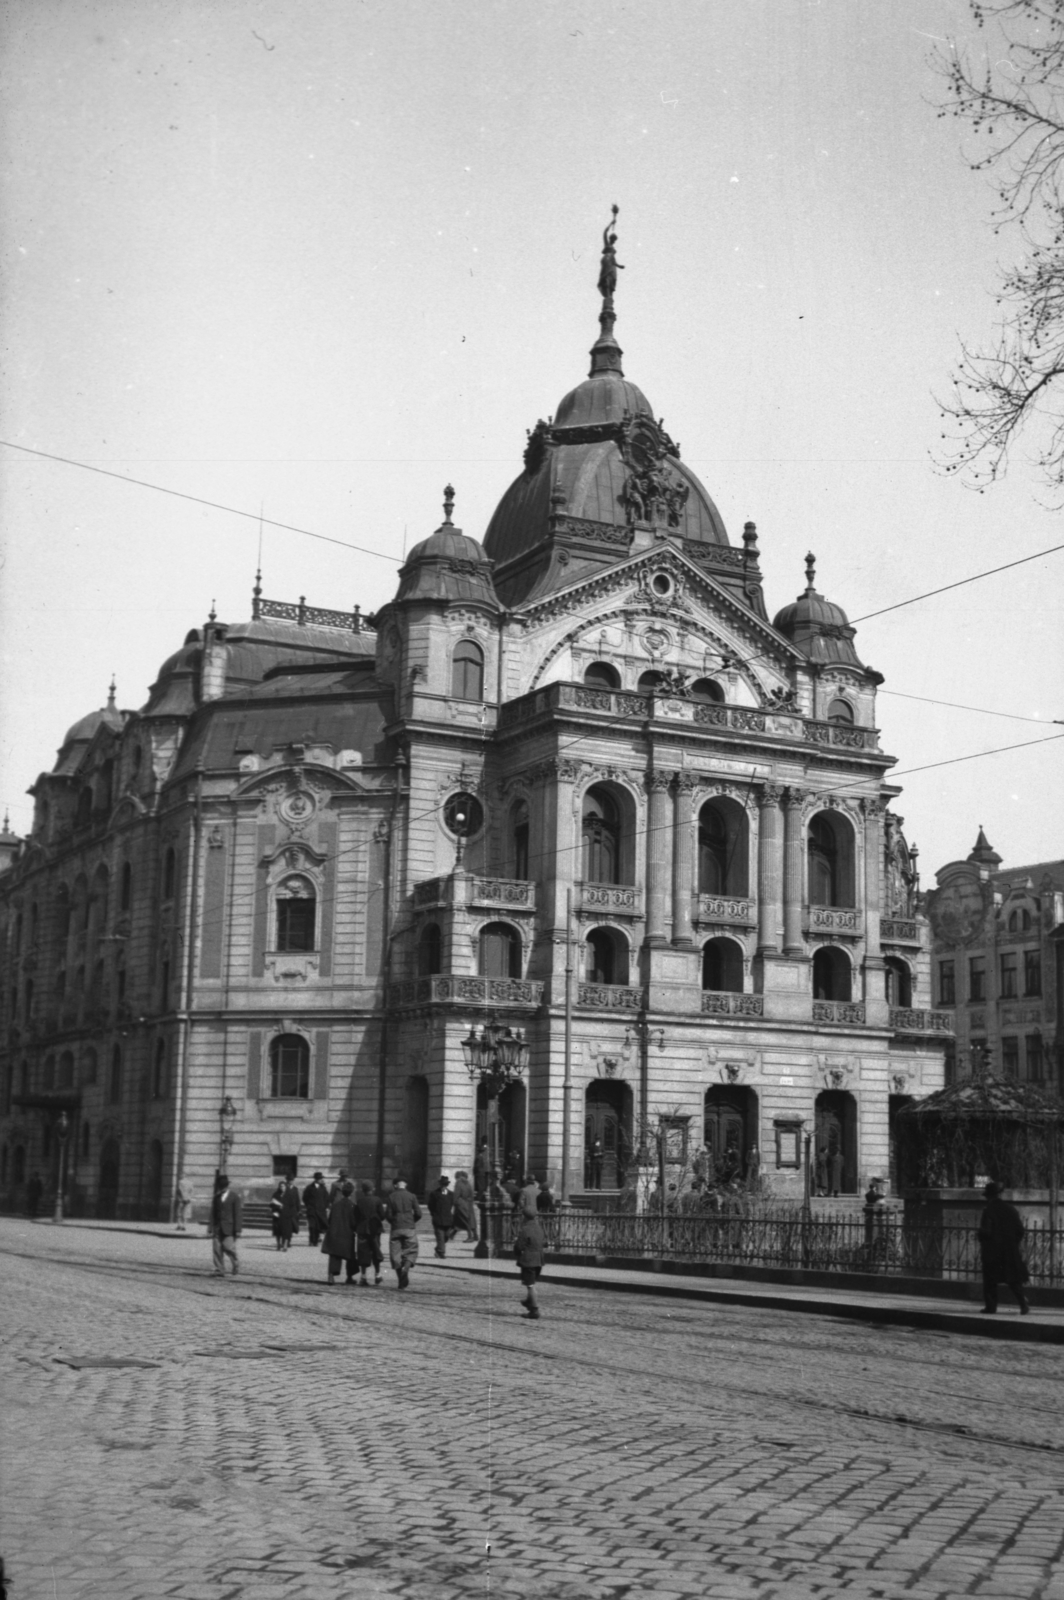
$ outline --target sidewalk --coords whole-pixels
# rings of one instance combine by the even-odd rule
[[[554,1284],[714,1304],[777,1310],[1022,1342],[1064,1345],[1064,1308],[1035,1306],[1029,1316],[1021,1317],[1009,1290],[1002,1286],[997,1315],[983,1315],[975,1303],[883,1292],[780,1283],[755,1283],[657,1270],[648,1262],[648,1270],[630,1270],[558,1260],[548,1252],[543,1274],[545,1289]],[[419,1266],[515,1279],[516,1269],[511,1259],[479,1260],[473,1258],[474,1245],[454,1242],[449,1245],[447,1259],[440,1261],[427,1249],[422,1251]]]

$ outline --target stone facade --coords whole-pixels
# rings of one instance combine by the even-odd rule
[[[166,1215],[180,1172],[202,1200],[221,1161],[240,1182],[343,1166],[386,1182],[402,1168],[418,1187],[470,1163],[486,1111],[463,1063],[462,1038],[493,1015],[526,1031],[531,1066],[501,1104],[503,1151],[572,1188],[629,1181],[641,1147],[660,1134],[678,1175],[699,1159],[719,1176],[759,1173],[778,1194],[800,1194],[803,1136],[840,1147],[844,1192],[889,1171],[892,1106],[941,1086],[949,1017],[931,1009],[927,924],[916,912],[917,880],[874,724],[878,674],[860,662],[845,614],[816,591],[811,557],[804,594],[768,621],[754,526],[732,547],[715,506],[621,366],[609,300],[588,377],[530,437],[524,464],[480,544],[453,526],[448,488],[443,525],[409,554],[394,598],[372,619],[255,599],[250,624],[205,623],[165,665],[140,712],[104,708],[70,729],[53,772],[40,776],[32,836],[0,839],[3,1027],[0,1063],[0,1194],[19,1205],[31,1171],[55,1184],[57,1118],[66,1111],[68,1188],[75,1203],[107,1214]],[[592,1137],[605,1143],[605,1172],[584,1164]]]

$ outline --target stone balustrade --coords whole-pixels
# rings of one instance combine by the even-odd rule
[[[699,923],[719,923],[737,926],[754,926],[756,922],[756,904],[750,897],[727,897],[718,895],[700,894],[695,899],[695,920]]]
[[[582,883],[579,892],[579,910],[596,914],[642,917],[643,912],[643,891],[633,886]]]
[[[578,986],[577,995],[578,1006],[600,1009],[628,1011],[637,1011],[643,1007],[645,1002],[644,991],[638,987],[598,984],[581,982]]]
[[[919,944],[919,937],[917,924],[914,919],[895,918],[883,917],[880,924],[881,940],[885,942],[906,943]]]
[[[863,930],[863,913],[855,908],[842,908],[811,905],[807,909],[805,919],[806,931],[812,934],[823,933],[839,933],[860,936]]]
[[[852,1002],[813,1000],[812,1017],[814,1022],[845,1025],[864,1024],[866,1016],[864,1003]]]
[[[701,1000],[701,1010],[704,1015],[718,1015],[760,1017],[764,1016],[764,1000],[762,995],[703,990]]]
[[[930,1034],[952,1034],[954,1030],[954,1019],[950,1012],[905,1007],[889,1009],[889,1025],[898,1032]]]
[[[401,1008],[430,1004],[450,1004],[458,1006],[508,1007],[535,1008],[542,1003],[544,984],[540,981],[459,975],[439,975],[409,980],[390,986],[389,1004]]]

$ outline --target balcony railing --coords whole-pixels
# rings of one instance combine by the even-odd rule
[[[856,750],[873,750],[878,748],[878,730],[861,728],[846,724],[837,724],[806,719],[804,723],[803,736],[806,742],[828,747]]]
[[[701,1009],[703,1014],[757,1017],[764,1016],[764,1000],[762,995],[703,990],[702,994]]]
[[[581,910],[588,912],[638,917],[643,915],[643,894],[641,889],[631,886],[584,883],[580,887],[579,905]]]
[[[523,910],[535,910],[535,882],[494,877],[476,877],[469,880],[469,903],[475,905],[497,906]],[[441,877],[417,883],[414,887],[415,906],[422,907],[452,903],[454,880],[450,877]]]
[[[463,975],[423,977],[392,985],[389,992],[390,1004],[399,1008],[427,1004],[449,1004],[465,1006],[536,1008],[541,1004],[544,986],[542,982],[516,979],[490,978]]]
[[[916,921],[910,919],[882,918],[880,926],[881,939],[888,942],[919,943],[919,935]]]
[[[863,1003],[853,1002],[814,1000],[812,1010],[814,1022],[833,1024],[865,1024],[865,1007]]]
[[[696,897],[695,908],[695,920],[701,923],[721,923],[743,926],[753,926],[756,922],[756,912],[753,900],[749,898],[727,897],[717,895],[701,894]]]
[[[926,1034],[951,1034],[955,1031],[953,1015],[948,1012],[925,1009],[907,1008],[891,1008],[889,1012],[890,1026],[897,1031]]]
[[[809,905],[806,915],[806,928],[810,933],[825,932],[850,934],[858,936],[863,932],[863,915],[858,909]]]
[[[599,1009],[629,1011],[637,1011],[645,1005],[645,996],[642,988],[625,986],[588,983],[581,982],[578,986],[577,997],[577,1005]]]

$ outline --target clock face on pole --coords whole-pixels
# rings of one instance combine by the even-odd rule
[[[935,938],[945,943],[969,943],[980,933],[984,921],[986,906],[983,886],[974,878],[960,877],[946,883],[932,898],[928,909]]]

